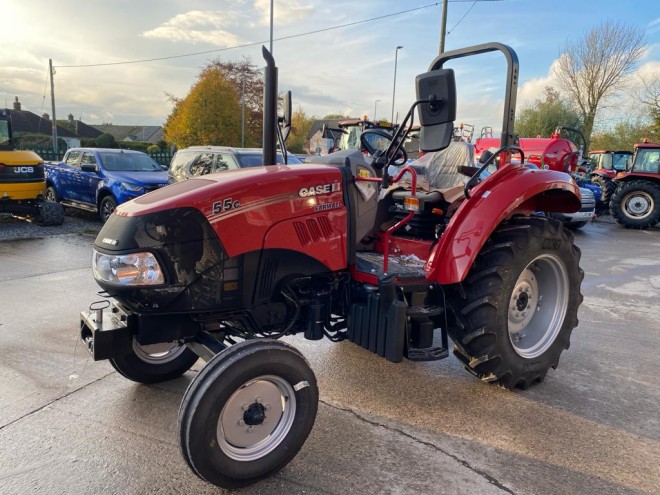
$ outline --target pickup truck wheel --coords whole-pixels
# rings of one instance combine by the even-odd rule
[[[116,200],[111,196],[105,196],[101,201],[99,208],[99,218],[102,223],[105,223],[112,214],[117,206]]]
[[[485,381],[497,383],[506,388],[526,388],[533,383],[542,381],[550,367],[556,368],[563,349],[568,349],[571,332],[578,325],[577,310],[583,298],[580,292],[580,285],[584,275],[579,266],[580,250],[573,243],[572,235],[558,221],[537,217],[513,219],[499,226],[493,233],[477,257],[465,281],[459,285],[448,287],[449,302],[456,317],[456,324],[448,331],[456,346],[455,355],[466,364],[466,369]]]
[[[612,215],[618,223],[622,225],[626,228],[641,229],[645,229],[655,226],[660,220],[660,185],[654,183],[650,181],[640,180],[627,182],[620,185],[612,197],[610,209]]]
[[[59,202],[59,198],[58,197],[55,189],[53,186],[49,186],[46,190],[46,200],[53,202]]]
[[[37,218],[37,223],[44,226],[54,226],[61,225],[64,221],[64,209],[62,205],[56,202],[44,200],[40,202],[39,207],[40,212]]]
[[[198,356],[184,345],[180,345],[176,342],[148,345],[140,345],[134,339],[131,353],[120,357],[110,359],[111,365],[122,375],[132,381],[147,384],[151,384],[173,379],[182,375],[192,367],[198,359]]]
[[[318,406],[318,392],[315,375],[300,352],[287,344],[270,339],[255,339],[234,345],[214,356],[193,380],[184,394],[179,413],[179,431],[182,454],[193,471],[202,479],[217,486],[230,489],[249,485],[278,472],[298,453],[313,427]]]

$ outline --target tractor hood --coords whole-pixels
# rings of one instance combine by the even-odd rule
[[[191,207],[198,210],[211,221],[225,213],[252,210],[256,207],[265,208],[270,204],[284,200],[292,202],[292,214],[298,208],[304,208],[305,203],[311,203],[308,198],[318,198],[341,190],[341,175],[339,170],[332,166],[316,165],[289,167],[285,165],[256,167],[211,174],[170,185],[121,205],[115,211],[116,215],[126,217],[142,215],[175,208]]]
[[[155,231],[174,232],[181,228],[190,230],[192,223],[201,227],[187,234],[190,239],[204,239],[210,235],[220,241],[229,257],[263,249],[264,243],[281,244],[295,234],[293,223],[321,214],[329,221],[345,222],[346,216],[343,181],[340,167],[325,165],[294,166],[277,165],[222,172],[188,180],[170,185],[134,199],[119,206],[98,235],[96,243],[97,248],[116,252],[139,249],[150,246],[155,238],[161,238]],[[283,225],[289,225],[293,230],[279,233]],[[149,231],[144,237],[137,232]],[[268,232],[278,232],[270,237]]]

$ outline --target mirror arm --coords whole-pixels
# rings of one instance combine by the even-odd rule
[[[428,103],[430,99],[421,99],[414,102],[401,123],[394,135],[390,147],[388,147],[386,157],[387,161],[384,168],[386,168],[393,164],[398,152],[401,148],[405,139],[406,135],[409,131],[403,131],[409,119],[410,121],[409,130],[411,128],[414,121],[414,111],[417,106],[423,103]],[[390,154],[390,149],[393,145],[395,147]]]

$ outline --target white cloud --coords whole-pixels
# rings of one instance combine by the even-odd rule
[[[186,41],[194,44],[198,42],[219,46],[234,46],[247,43],[246,39],[226,29],[241,22],[243,15],[235,12],[227,11],[192,11],[176,16],[154,29],[142,33],[143,38],[162,39],[173,41]]]
[[[292,24],[300,21],[310,16],[314,11],[314,6],[308,4],[303,6],[299,0],[279,0],[274,3],[273,15],[275,23],[281,25]],[[270,25],[270,8],[271,0],[254,0],[254,6],[259,14],[262,25]]]

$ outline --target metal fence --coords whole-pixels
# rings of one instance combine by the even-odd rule
[[[61,161],[66,153],[66,149],[61,149],[56,153],[54,150],[50,149],[32,148],[31,150],[38,154],[44,161]],[[169,167],[170,162],[174,153],[168,150],[169,151],[149,152],[145,152],[149,155],[159,164]]]

